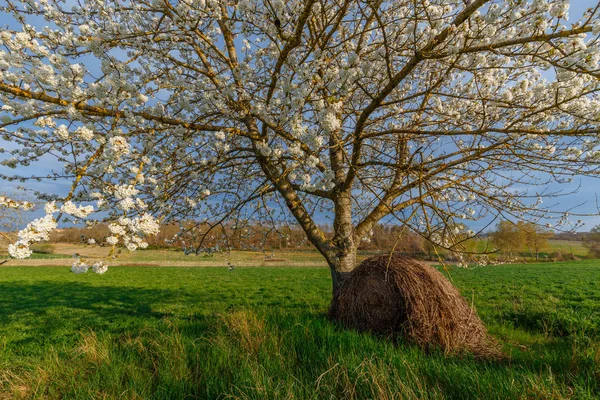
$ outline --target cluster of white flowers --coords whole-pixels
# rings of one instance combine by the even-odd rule
[[[336,102],[331,104],[325,105],[325,101],[319,100],[316,105],[318,110],[318,117],[320,125],[326,132],[330,134],[336,132],[341,128],[342,122],[340,118],[340,114],[342,110],[343,102]]]
[[[27,210],[31,210],[34,206],[34,204],[30,202],[26,201],[16,201],[9,198],[5,196],[0,196],[0,208],[7,208]]]
[[[84,273],[88,273],[87,272],[90,267],[79,258],[77,258],[73,263],[71,267],[71,271],[76,274]]]
[[[214,144],[217,151],[223,151],[227,152],[230,148],[229,144],[225,142],[226,138],[226,133],[222,131],[220,131],[215,134],[215,138],[216,140]]]
[[[90,267],[94,273],[100,274],[104,274],[108,269],[107,265],[103,261],[99,261],[95,263],[90,266],[79,258],[76,258],[71,267],[71,271],[76,274],[87,273]]]
[[[117,205],[118,208],[126,212],[132,210],[135,206],[135,200],[130,197],[126,197],[119,201]]]
[[[130,146],[128,142],[124,137],[120,136],[114,136],[109,139],[110,150],[114,153],[117,158],[126,155],[130,153]]]
[[[75,205],[72,201],[67,201],[61,206],[60,211],[78,218],[83,219],[87,217],[94,212],[94,207],[90,205],[84,206],[79,206]]]
[[[11,257],[18,259],[24,259],[30,257],[32,253],[29,243],[24,241],[17,241],[16,243],[8,245],[8,252]]]
[[[108,225],[109,230],[114,236],[110,236],[113,237],[117,236],[125,235],[126,231],[125,226],[118,223],[112,223]]]
[[[225,132],[221,131],[220,131],[215,134],[215,139],[216,139],[220,141],[225,141],[226,137],[226,136]]]
[[[60,139],[62,140],[66,140],[69,139],[69,133],[68,128],[64,125],[61,124],[55,131],[55,135]]]
[[[27,258],[32,255],[31,244],[49,239],[49,233],[58,227],[53,214],[59,212],[65,213],[81,219],[87,218],[94,210],[94,206],[78,206],[71,201],[65,201],[60,208],[53,201],[46,204],[44,208],[46,215],[31,222],[22,230],[18,232],[18,239],[16,243],[8,245],[8,251],[11,257],[19,259]],[[120,235],[126,247],[131,250],[148,247],[148,244],[142,239],[149,235],[155,235],[160,229],[159,222],[149,214],[145,213],[133,218],[121,217],[117,222],[108,225],[112,235],[106,239],[107,243],[114,246],[118,244]],[[91,267],[94,272],[101,274],[107,271],[108,266],[102,262],[98,262],[90,266],[79,258],[73,264],[71,270],[75,273],[86,273]],[[127,196],[137,193],[134,186],[118,186],[118,196]],[[9,206],[15,207],[17,203],[5,197],[0,197],[0,205],[5,203]],[[95,240],[90,238],[86,243],[95,245]],[[103,197],[97,192],[93,197]]]
[[[328,133],[332,133],[337,131],[341,126],[341,121],[334,111],[328,111],[330,112],[323,113],[321,119],[321,124]]]
[[[44,127],[55,127],[56,125],[55,121],[49,116],[42,116],[44,117],[39,117],[34,124],[35,126]]]
[[[149,245],[144,240],[145,237],[155,235],[160,231],[160,225],[157,219],[148,213],[143,214],[133,218],[123,217],[119,218],[116,222],[110,223],[108,227],[111,234],[106,240],[109,245],[114,246],[118,244],[120,238],[122,239],[123,243],[131,252],[139,248],[145,248]]]
[[[273,151],[266,142],[264,142],[260,141],[255,143],[256,146],[259,151],[263,156],[268,157],[272,154]]]
[[[147,236],[155,235],[159,233],[160,227],[159,223],[154,217],[149,214],[145,213],[138,217],[132,219],[131,223],[133,227],[132,231],[141,233]]]
[[[136,186],[130,185],[117,185],[116,187],[115,185],[113,192],[116,199],[121,200],[127,198],[131,198],[136,196],[139,192],[140,191],[134,187]]]
[[[83,126],[76,129],[75,134],[83,140],[88,141],[92,140],[94,137],[94,132],[93,130],[88,128],[88,127]]]
[[[32,253],[30,246],[34,243],[50,239],[48,234],[58,226],[52,215],[50,214],[40,218],[36,219],[31,222],[22,230],[18,232],[18,238],[17,242],[8,246],[8,251],[10,256],[17,259],[21,259],[29,257]]]
[[[555,18],[559,18],[568,19],[568,13],[570,6],[569,1],[567,0],[561,0],[561,1],[554,3],[550,8],[550,15]]]
[[[249,0],[240,0],[237,5],[237,8],[241,13],[245,13],[251,11],[254,7],[253,3]]]
[[[108,271],[108,266],[101,261],[97,262],[92,265],[92,269],[95,273],[99,274],[103,274]]]
[[[127,212],[135,208],[136,206],[141,209],[145,209],[146,207],[145,203],[139,198],[134,198],[140,191],[132,185],[122,184],[124,185],[118,185],[113,188],[107,190],[112,193],[117,200],[117,208]]]
[[[300,186],[303,191],[312,192],[316,190],[323,190],[325,191],[333,189],[335,185],[334,178],[335,180],[335,174],[332,170],[328,169],[323,172],[321,176],[313,180],[313,176],[307,173],[300,176],[301,182],[302,182]],[[298,178],[297,173],[293,173],[289,176],[294,179]]]

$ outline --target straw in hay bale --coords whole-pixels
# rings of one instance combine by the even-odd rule
[[[488,336],[486,328],[476,313],[445,276],[434,268],[411,258],[387,255],[370,258],[362,262],[348,277],[335,294],[329,312],[329,317],[348,328],[392,336],[400,335],[426,349],[440,347],[447,353],[471,352],[478,357],[495,357],[500,355],[495,342]]]

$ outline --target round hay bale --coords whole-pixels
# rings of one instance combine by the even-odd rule
[[[440,347],[447,353],[472,352],[475,356],[488,357],[500,355],[495,343],[488,335],[486,328],[476,313],[444,275],[434,268],[418,261],[406,257],[385,255],[369,258],[361,263],[347,278],[335,294],[329,312],[329,318],[348,328],[392,336],[400,335],[424,348]]]

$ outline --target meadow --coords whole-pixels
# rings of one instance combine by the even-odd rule
[[[225,268],[143,267],[112,267],[106,275],[73,275],[64,267],[0,267],[0,399],[27,398],[64,399],[284,399],[363,398],[499,399],[566,398],[591,399],[600,397],[600,261],[589,260],[566,263],[525,264],[449,270],[450,277],[468,300],[472,302],[508,357],[500,361],[481,361],[468,356],[445,356],[436,350],[427,353],[408,343],[392,341],[338,328],[325,318],[331,285],[326,267],[271,267],[237,268],[231,272]]]
[[[191,254],[187,255],[178,248],[150,248],[132,252],[122,249],[117,258],[110,260],[111,265],[126,266],[184,266],[221,267],[227,265],[227,258],[235,266],[267,266],[290,267],[306,266],[315,267],[319,266],[326,267],[326,262],[320,254],[313,250],[282,249],[261,251],[233,251],[229,253],[222,251],[210,254],[202,253],[198,255]],[[78,255],[92,263],[97,260],[102,260],[109,254],[110,248],[78,243],[62,243],[46,243],[41,246],[33,246],[34,252],[29,260],[10,260],[10,265],[28,266],[32,265],[31,259],[36,260],[37,266],[48,265],[58,265],[67,266],[72,264],[74,253]],[[539,255],[539,261],[560,261],[585,258],[589,257],[588,250],[581,241],[570,241],[553,239],[548,241],[548,245],[543,248]],[[492,246],[487,240],[478,240],[467,246],[470,251],[484,252]],[[535,258],[527,251],[515,252],[513,258],[521,262],[532,262]],[[430,256],[435,260],[446,259],[448,263],[453,263],[451,254],[440,249],[437,257],[434,253]],[[358,251],[358,262],[370,256],[381,253],[381,251]],[[0,246],[0,263],[8,258],[8,253]],[[492,260],[496,260],[504,254],[492,253],[487,256]],[[407,256],[424,258],[425,254],[417,254],[411,253]]]

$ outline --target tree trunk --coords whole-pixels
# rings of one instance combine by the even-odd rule
[[[351,274],[352,270],[356,267],[356,249],[352,249],[354,250],[345,254],[340,257],[336,257],[336,262],[331,262],[329,263],[332,276],[332,290],[334,297],[347,277]]]
[[[335,256],[328,260],[332,275],[333,291],[334,296],[337,291],[347,276],[353,271],[356,266],[356,257],[357,247],[354,236],[354,228],[352,222],[351,195],[349,191],[341,191],[336,193],[334,202],[335,206],[335,215],[333,227],[334,229],[334,236],[332,240]]]

